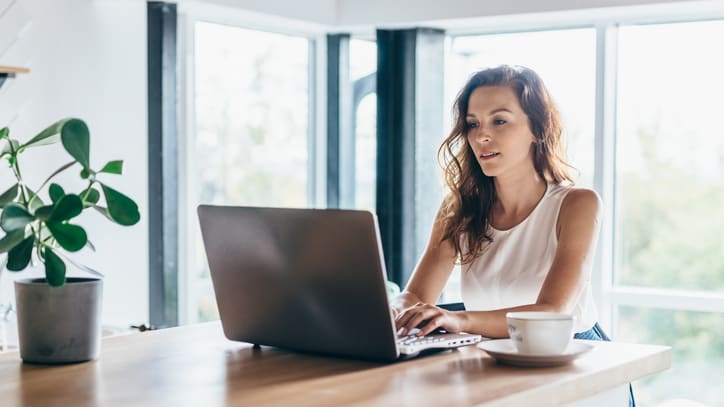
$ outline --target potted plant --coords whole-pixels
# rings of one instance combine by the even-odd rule
[[[0,160],[5,159],[16,181],[0,195],[0,227],[5,234],[0,240],[0,253],[6,253],[6,269],[15,272],[24,270],[36,260],[44,265],[45,278],[30,278],[15,281],[15,289],[20,355],[24,361],[34,363],[68,363],[96,359],[100,349],[102,275],[89,267],[75,263],[65,254],[87,248],[94,250],[85,230],[72,221],[85,210],[92,208],[114,223],[127,226],[136,224],[140,217],[136,203],[98,178],[100,174],[122,174],[123,162],[119,160],[107,162],[99,171],[92,169],[89,157],[89,129],[81,119],[67,118],[55,123],[24,143],[10,137],[8,127],[0,129]],[[73,159],[51,173],[37,189],[31,189],[23,179],[19,159],[21,154],[27,149],[59,142]],[[74,167],[80,170],[79,175],[85,187],[78,193],[71,193],[52,181],[55,176]],[[95,276],[87,278],[66,277],[66,260],[78,268]],[[39,194],[47,186],[47,202]]]

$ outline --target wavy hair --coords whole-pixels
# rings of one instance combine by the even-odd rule
[[[438,159],[443,170],[446,185],[449,191],[444,200],[439,220],[442,224],[442,241],[449,240],[453,245],[462,263],[467,264],[480,255],[486,245],[493,241],[490,229],[490,216],[497,198],[493,178],[484,174],[468,142],[466,118],[470,96],[476,88],[483,86],[508,86],[514,91],[523,110],[528,118],[530,128],[536,140],[531,146],[534,167],[539,176],[548,183],[573,182],[566,168],[571,166],[565,162],[560,115],[540,77],[532,70],[519,66],[503,65],[482,70],[473,74],[458,94],[453,106],[453,128],[438,150]],[[467,244],[464,253],[462,243]]]

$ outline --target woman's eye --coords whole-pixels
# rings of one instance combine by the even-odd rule
[[[474,122],[469,122],[465,124],[468,129],[474,129],[479,127],[479,124]]]
[[[495,125],[502,125],[506,123],[507,123],[507,121],[503,119],[495,119],[494,122]]]

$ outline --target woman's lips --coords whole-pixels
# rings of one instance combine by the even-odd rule
[[[496,152],[485,152],[481,154],[480,154],[479,158],[482,160],[489,160],[494,158],[500,155],[500,153]]]

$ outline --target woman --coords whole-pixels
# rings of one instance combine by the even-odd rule
[[[391,305],[399,335],[404,335],[419,327],[418,336],[426,335],[438,328],[451,332],[471,332],[495,339],[509,336],[505,314],[510,311],[552,311],[569,313],[575,316],[575,337],[581,339],[610,340],[598,325],[596,309],[591,292],[591,267],[600,225],[602,203],[595,191],[584,188],[574,188],[565,164],[560,118],[546,87],[536,73],[524,67],[499,66],[478,72],[469,79],[454,101],[455,125],[439,150],[449,191],[438,211],[428,245],[407,286]],[[466,310],[453,312],[434,306],[458,258],[462,264],[462,295]],[[629,385],[629,406],[635,406],[633,391]]]
[[[439,150],[449,191],[438,212],[428,245],[405,290],[392,304],[397,327],[403,336],[416,326],[420,328],[418,335],[425,335],[439,328],[452,332],[470,332],[493,338],[508,337],[505,313],[512,311],[551,311],[571,313],[576,317],[576,332],[604,339],[596,323],[597,316],[591,293],[591,263],[595,250],[601,215],[601,201],[593,190],[573,187],[563,156],[562,131],[559,115],[541,79],[532,70],[521,67],[501,66],[478,72],[471,77],[455,100],[455,126]],[[467,311],[452,312],[434,306],[458,258],[462,264],[462,295]]]
[[[597,314],[591,291],[591,270],[601,218],[601,200],[593,190],[573,187],[566,167],[559,114],[543,82],[535,72],[523,67],[501,66],[478,72],[471,77],[458,95],[454,104],[455,126],[439,150],[449,191],[437,214],[428,245],[405,290],[391,303],[399,335],[408,334],[414,328],[420,328],[416,335],[423,336],[435,330],[476,333],[491,338],[508,337],[506,313],[512,311],[549,311],[570,313],[575,316],[575,338],[609,340],[597,324]],[[453,312],[434,306],[458,258],[462,264],[462,295],[466,310]],[[629,405],[635,405],[631,389]]]

